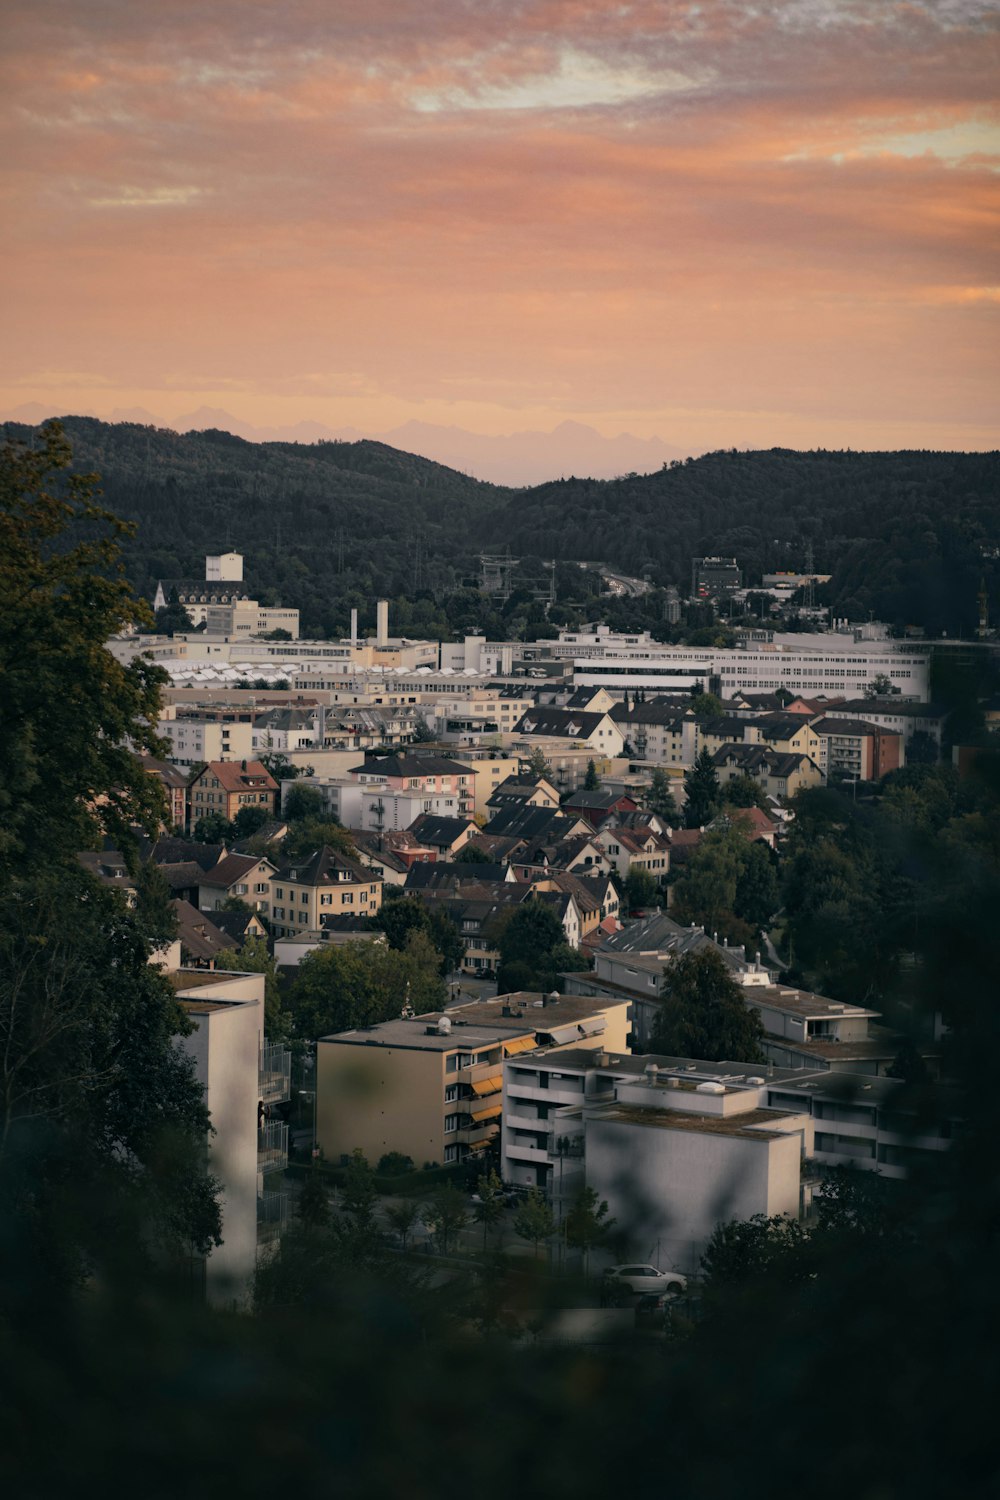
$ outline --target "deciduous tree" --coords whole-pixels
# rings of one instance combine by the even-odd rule
[[[716,1061],[725,1059],[752,1062],[764,1062],[760,1041],[764,1034],[759,1015],[745,1004],[741,988],[732,978],[724,959],[715,948],[707,946],[669,961],[666,967],[661,1009],[650,1042],[650,1050],[664,1054]]]

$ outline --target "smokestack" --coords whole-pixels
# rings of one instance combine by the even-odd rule
[[[377,602],[376,641],[376,645],[380,647],[385,646],[388,640],[388,601],[383,599]]]
[[[356,608],[351,609],[351,620],[350,639],[352,648],[357,646],[358,632],[358,612]]]

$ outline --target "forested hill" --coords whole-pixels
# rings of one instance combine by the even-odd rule
[[[361,607],[363,624],[374,622],[374,599],[381,594],[399,602],[393,628],[412,634],[448,633],[477,623],[492,634],[504,621],[472,591],[479,549],[510,547],[515,556],[595,561],[686,590],[693,554],[736,555],[750,584],[766,571],[803,568],[810,543],[816,570],[834,574],[827,596],[837,613],[959,633],[974,630],[980,580],[985,577],[995,616],[1000,604],[1000,454],[720,451],[652,473],[605,481],[571,478],[520,491],[496,487],[379,443],[255,444],[215,430],[182,436],[167,430],[72,417],[63,419],[79,471],[98,471],[109,507],[140,526],[128,555],[131,577],[148,596],[158,577],[200,576],[204,554],[231,547],[246,554],[246,576],[260,599],[300,605],[304,633],[340,634],[352,605]],[[587,604],[579,569],[559,569],[560,601],[549,619],[572,618],[573,597]],[[26,438],[31,430],[8,423],[7,434]]]

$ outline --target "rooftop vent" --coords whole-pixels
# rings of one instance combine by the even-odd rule
[[[747,1075],[746,1082],[751,1085],[763,1085],[766,1081],[763,1077],[756,1075]]]
[[[439,1018],[436,1027],[436,1032],[440,1035],[450,1035],[452,1028],[452,1021],[448,1016],[444,1015]]]
[[[725,1094],[726,1090],[724,1084],[709,1081],[696,1085],[696,1092],[705,1094],[718,1095]]]

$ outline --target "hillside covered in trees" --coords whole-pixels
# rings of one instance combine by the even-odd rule
[[[363,628],[374,624],[374,599],[393,599],[393,631],[424,636],[452,636],[476,626],[491,635],[545,631],[545,613],[528,591],[516,592],[502,613],[476,590],[478,550],[510,548],[539,577],[542,559],[557,558],[557,602],[547,615],[550,627],[590,617],[600,580],[567,561],[600,562],[652,581],[652,594],[601,606],[605,618],[626,629],[662,620],[662,587],[673,583],[686,592],[692,555],[735,554],[750,586],[766,571],[803,568],[811,545],[815,569],[834,575],[821,600],[852,619],[875,617],[951,635],[973,631],[982,579],[994,601],[1000,597],[1000,462],[998,453],[725,451],[609,482],[573,477],[525,490],[503,489],[376,442],[254,443],[214,430],[181,436],[169,430],[70,417],[63,420],[78,472],[98,472],[109,508],[139,526],[126,558],[131,581],[149,597],[158,578],[200,576],[204,554],[231,547],[245,554],[247,579],[259,599],[299,606],[304,634],[340,635],[357,606]],[[28,440],[33,429],[6,424],[5,435]]]

